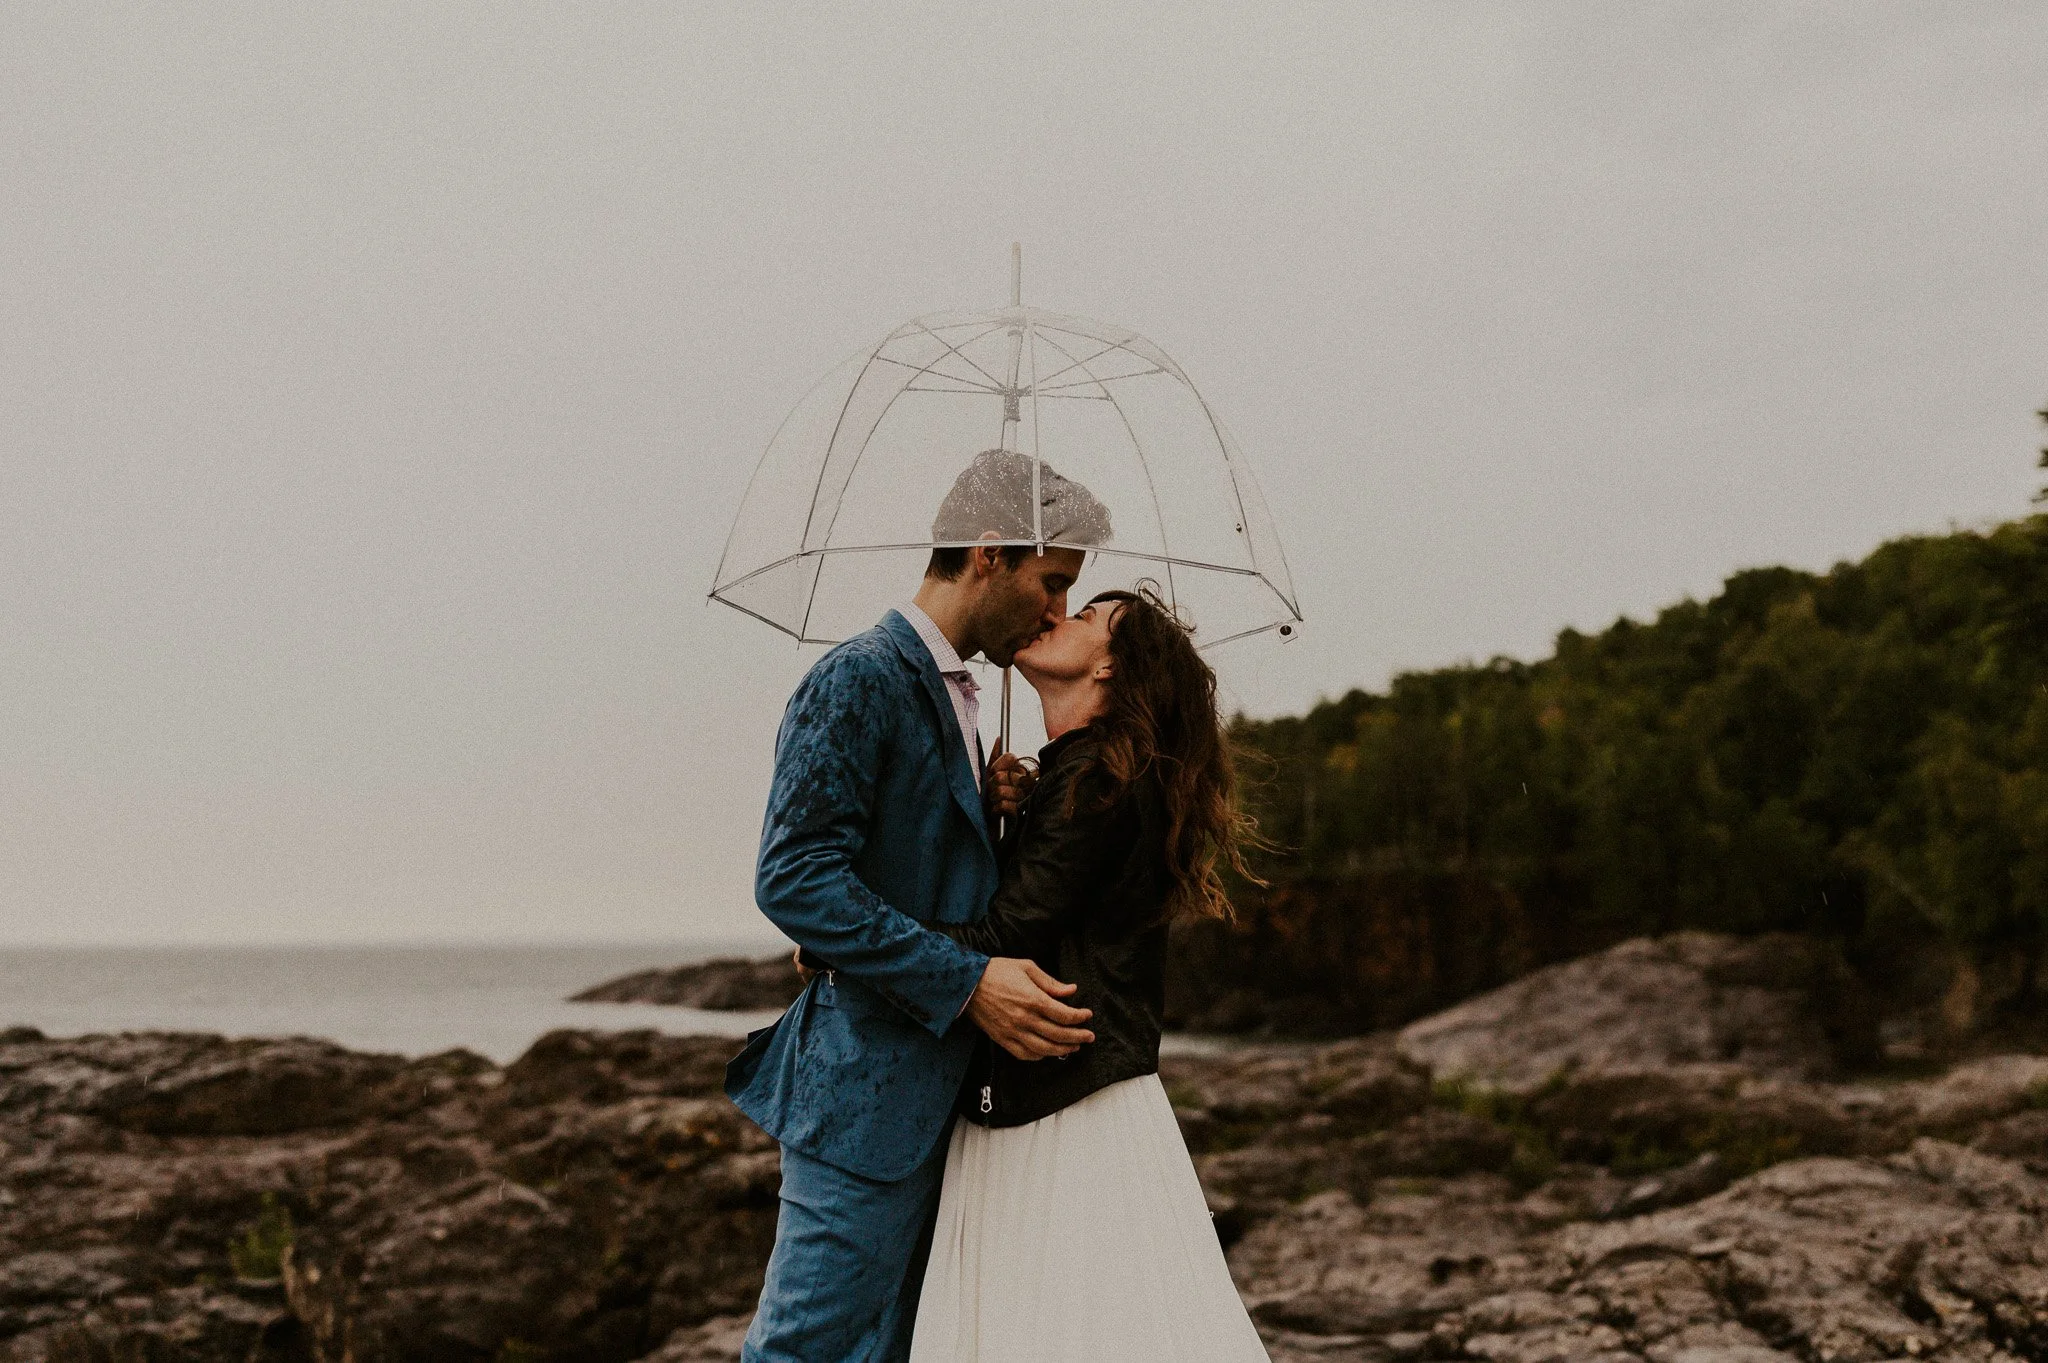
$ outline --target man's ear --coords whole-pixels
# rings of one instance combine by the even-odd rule
[[[1112,679],[1115,675],[1113,663],[1104,662],[1094,671],[1093,680],[1100,682],[1106,682]]]
[[[971,551],[973,561],[981,576],[993,576],[1001,566],[1002,546],[991,544],[980,544]],[[993,540],[998,537],[994,531],[983,533],[982,540]]]

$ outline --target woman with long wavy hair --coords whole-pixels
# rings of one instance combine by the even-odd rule
[[[1268,1357],[1233,1287],[1195,1172],[1158,1074],[1168,925],[1183,915],[1230,916],[1219,868],[1237,867],[1255,831],[1236,807],[1231,750],[1217,709],[1215,679],[1181,619],[1147,586],[1136,592],[1107,592],[1016,655],[1015,665],[1041,698],[1049,742],[1007,848],[1001,887],[982,921],[939,929],[986,954],[1029,958],[1079,991],[1069,1003],[1093,1010],[1095,1041],[1068,1057],[1024,1062],[983,1041],[970,1070],[951,1143],[912,1349],[912,1363],[1038,1363],[1047,1358],[1113,1359],[1120,1363],[1248,1363]]]

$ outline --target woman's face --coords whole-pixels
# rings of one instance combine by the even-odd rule
[[[1074,682],[1092,678],[1105,681],[1109,675],[1111,634],[1120,608],[1114,601],[1085,606],[1080,612],[1065,619],[1015,654],[1015,665],[1031,685],[1038,686],[1043,682]]]

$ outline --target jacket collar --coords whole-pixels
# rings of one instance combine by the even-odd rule
[[[1092,724],[1082,724],[1049,742],[1039,750],[1038,760],[1041,771],[1049,769],[1067,749],[1091,736],[1093,729]]]
[[[933,707],[927,720],[937,725],[949,789],[985,844],[992,849],[981,795],[963,743],[949,740],[951,730],[957,727],[951,697],[930,650],[911,624],[897,609],[888,610],[879,627],[918,677]]]

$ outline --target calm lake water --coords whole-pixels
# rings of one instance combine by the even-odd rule
[[[501,1063],[514,1059],[540,1035],[555,1028],[610,1030],[649,1027],[675,1034],[711,1034],[737,1037],[774,1019],[775,1013],[728,1013],[655,1006],[565,1002],[566,996],[630,971],[726,955],[761,956],[773,949],[756,942],[598,946],[480,946],[69,948],[0,948],[0,1026],[27,1024],[55,1037],[128,1030],[202,1031],[233,1036],[305,1035],[330,1039],[356,1049],[422,1055],[461,1045]]]
[[[238,1037],[300,1035],[329,1039],[358,1050],[424,1055],[460,1046],[506,1064],[541,1035],[553,1029],[622,1030],[646,1027],[677,1035],[702,1034],[740,1038],[778,1016],[772,1012],[718,1012],[660,1006],[565,1002],[567,996],[631,971],[727,956],[761,957],[775,949],[757,941],[597,946],[431,945],[341,947],[0,948],[0,1027],[28,1024],[53,1037],[134,1030],[195,1031]],[[1192,1036],[1168,1036],[1162,1046],[1169,1053],[1209,1053],[1230,1043]]]

